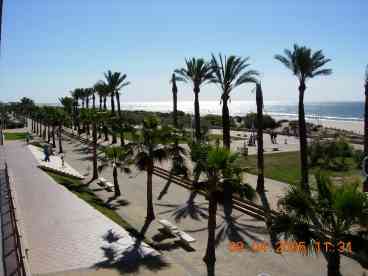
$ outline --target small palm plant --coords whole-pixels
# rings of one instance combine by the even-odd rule
[[[202,58],[194,58],[184,60],[187,65],[183,68],[175,70],[176,75],[176,81],[191,82],[193,86],[193,90],[195,98],[194,104],[195,124],[195,134],[197,141],[201,140],[200,114],[199,98],[200,88],[205,84],[210,82],[213,76],[212,72],[212,68],[211,64],[207,62]]]
[[[130,166],[132,165],[132,154],[131,150],[117,146],[106,147],[103,151],[104,155],[101,160],[101,164],[99,167],[100,172],[105,168],[109,166],[113,168],[113,177],[115,197],[120,197],[121,193],[118,181],[118,168],[122,173],[130,174],[131,172]]]
[[[138,169],[142,171],[146,171],[147,177],[147,215],[146,219],[147,225],[155,219],[153,204],[152,184],[153,172],[155,163],[169,159],[169,152],[166,144],[169,142],[170,130],[165,127],[161,127],[157,118],[153,117],[148,117],[144,119],[141,131],[134,134],[134,146],[136,154],[135,157],[135,163]]]
[[[339,186],[333,185],[327,176],[320,172],[316,174],[317,191],[310,196],[300,187],[296,186],[291,188],[288,192],[279,202],[281,212],[272,222],[273,231],[278,234],[280,238],[288,239],[305,243],[305,253],[312,252],[321,253],[325,256],[327,263],[328,276],[340,276],[340,254],[350,255],[349,251],[354,251],[361,247],[359,244],[349,244],[354,233],[353,229],[363,225],[368,226],[368,196],[358,190],[358,183],[349,183]]]
[[[298,106],[300,146],[301,164],[301,169],[302,179],[301,184],[305,191],[305,192],[310,193],[308,174],[307,134],[305,117],[304,104],[304,96],[306,88],[306,81],[315,77],[329,75],[332,73],[332,69],[323,69],[323,67],[331,60],[326,58],[321,50],[314,52],[310,49],[304,46],[301,47],[295,44],[293,51],[286,49],[284,51],[284,56],[276,54],[275,59],[279,61],[292,71],[293,74],[298,78],[299,84],[299,106]]]

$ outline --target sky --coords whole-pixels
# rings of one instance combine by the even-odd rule
[[[90,87],[104,77],[103,73],[109,70],[126,73],[131,84],[122,91],[121,100],[126,102],[171,100],[170,76],[174,69],[183,67],[185,58],[192,57],[210,58],[210,53],[250,57],[251,68],[260,72],[265,100],[298,101],[297,80],[284,66],[274,59],[274,54],[281,54],[285,48],[291,49],[294,43],[307,46],[314,50],[322,49],[326,57],[332,59],[328,66],[334,71],[331,76],[316,78],[307,83],[306,101],[362,101],[364,92],[363,87],[364,68],[368,62],[368,18],[366,14],[368,7],[368,0],[342,0],[306,1],[284,0],[280,1],[262,0],[255,1],[235,0],[197,0],[175,1],[158,0],[154,1],[92,0],[4,0],[3,32],[0,61],[0,101],[13,101],[27,96],[39,103],[55,103],[59,97],[69,95],[69,91],[78,87]],[[252,85],[244,85],[234,90],[232,100],[253,100]],[[219,100],[220,90],[214,84],[202,87],[200,100]],[[193,100],[191,84],[179,83],[179,100]]]

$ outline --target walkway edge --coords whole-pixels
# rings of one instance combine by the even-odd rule
[[[11,196],[13,203],[14,208],[14,212],[16,220],[17,227],[20,234],[19,239],[21,244],[22,252],[21,252],[24,264],[24,266],[26,274],[25,276],[30,276],[32,275],[30,271],[30,266],[28,262],[28,252],[29,250],[27,241],[22,221],[23,221],[18,202],[15,187],[15,183],[13,175],[10,169],[9,172],[9,184]]]

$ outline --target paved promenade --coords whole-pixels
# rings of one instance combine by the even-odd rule
[[[163,253],[184,269],[188,275],[199,276],[206,275],[205,266],[202,260],[206,248],[207,236],[207,219],[195,212],[198,216],[194,219],[189,215],[179,222],[175,222],[175,216],[179,213],[189,196],[189,191],[172,183],[167,194],[160,200],[156,200],[167,181],[155,176],[153,180],[153,189],[155,208],[157,220],[149,226],[147,237],[159,243]],[[224,234],[230,230],[229,221],[225,221],[221,206],[218,211],[217,224],[217,232],[219,239],[225,239],[219,245],[216,250],[217,259],[216,266],[217,275],[226,276],[256,276],[264,271],[271,276],[305,276],[326,275],[326,262],[322,256],[305,256],[295,253],[274,254],[270,249],[265,252],[253,252],[248,249],[242,252],[229,252],[229,242]],[[118,173],[122,196],[114,200],[110,200],[113,194],[104,190],[94,182],[90,186],[99,197],[117,208],[117,212],[130,223],[139,229],[143,225],[146,212],[146,173],[136,171],[133,167],[133,173],[129,175]],[[231,229],[235,229],[250,246],[253,242],[270,241],[263,222],[253,219],[234,210]],[[87,182],[91,176],[91,151],[89,147],[66,137],[63,144],[66,154],[66,159],[68,163],[86,177]],[[169,220],[196,239],[193,245],[194,250],[189,250],[178,244],[174,238],[163,234],[160,226],[156,221],[161,218]],[[344,276],[353,276],[362,275],[363,269],[355,262],[346,258],[342,258],[342,271]],[[276,205],[277,197],[281,195],[286,184],[266,179],[266,185],[269,192],[274,194],[271,204]],[[208,202],[201,196],[197,196],[196,202],[204,216],[207,212]],[[112,169],[108,168],[100,175],[112,182]],[[249,182],[255,185],[255,176],[249,175]],[[124,205],[120,205],[120,201],[126,201]]]
[[[111,269],[105,270],[107,262],[119,262],[126,249],[134,244],[134,241],[125,230],[87,204],[62,186],[58,184],[44,172],[37,167],[38,162],[23,142],[7,142],[4,148],[7,162],[16,184],[16,193],[23,229],[27,243],[30,268],[33,275],[117,275],[116,271]],[[156,255],[158,253],[143,243],[135,255],[125,255],[125,261],[137,261],[141,256]],[[184,275],[175,270],[175,274]],[[147,271],[141,274],[146,276]]]

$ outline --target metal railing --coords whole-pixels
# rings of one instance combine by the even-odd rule
[[[7,164],[5,162],[5,180],[6,190],[9,207],[9,211],[10,221],[12,232],[13,247],[14,251],[13,253],[15,256],[15,260],[16,268],[10,268],[14,271],[7,271],[9,268],[5,266],[5,275],[9,275],[28,276],[30,275],[28,267],[26,263],[26,253],[23,249],[22,236],[19,230],[18,220],[16,213],[16,209],[14,205],[14,198],[12,194],[12,190],[11,188],[10,181]]]

